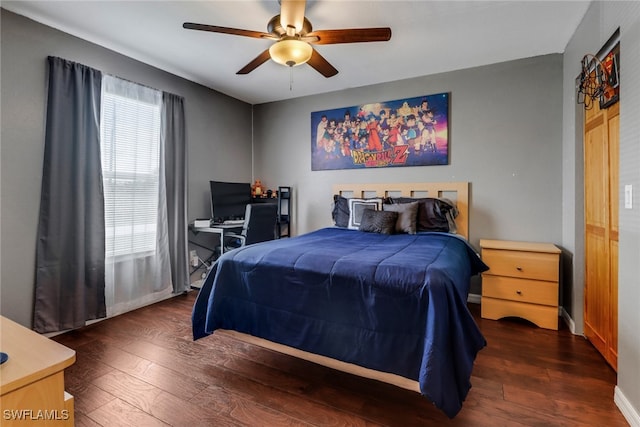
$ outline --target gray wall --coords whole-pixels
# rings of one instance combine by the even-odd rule
[[[251,105],[149,66],[2,9],[1,36],[1,87],[2,91],[1,174],[1,313],[24,325],[31,326],[33,298],[35,254],[44,146],[44,126],[46,90],[46,59],[49,54],[84,64],[114,75],[182,96],[185,100],[189,170],[188,218],[209,217],[210,209],[208,180],[250,181],[252,164]]]
[[[331,187],[333,183],[374,182],[468,181],[471,185],[470,241],[477,249],[479,239],[486,238],[561,243],[562,237],[562,55],[550,55],[452,72],[255,106],[254,123],[255,176],[261,178],[267,186],[290,185],[294,186],[294,232],[299,234],[331,224]],[[311,171],[310,112],[437,93],[450,92],[450,164],[445,166],[386,168],[366,170]],[[481,293],[478,284],[474,283],[471,293]]]
[[[620,180],[618,290],[618,384],[615,394],[616,401],[621,408],[634,414],[636,426],[640,423],[640,323],[640,244],[640,119],[640,2],[593,2],[586,15],[567,46],[564,56],[563,88],[563,198],[565,207],[563,211],[563,245],[575,255],[572,269],[574,285],[570,296],[576,309],[572,312],[576,331],[581,334],[583,330],[584,244],[582,143],[583,112],[575,107],[575,79],[579,72],[581,58],[587,53],[596,53],[616,29],[620,27],[621,58],[620,95]],[[634,193],[633,209],[624,209],[624,185],[633,185]]]

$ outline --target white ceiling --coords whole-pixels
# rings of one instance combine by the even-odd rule
[[[268,61],[247,75],[236,75],[237,71],[270,46],[273,41],[183,29],[183,21],[267,32],[266,26],[271,17],[279,13],[279,3],[275,0],[213,1],[3,1],[2,7],[12,11],[252,104],[256,104],[466,68],[551,53],[562,53],[589,6],[590,1],[426,1],[364,1],[309,0],[305,15],[316,30],[369,27],[391,27],[393,36],[389,42],[330,45],[317,45],[316,49],[340,72],[328,80],[306,64],[292,69]]]

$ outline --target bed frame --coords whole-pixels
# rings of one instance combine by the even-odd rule
[[[339,194],[348,197],[366,198],[371,197],[447,197],[455,203],[458,209],[459,213],[456,219],[457,233],[468,239],[468,208],[469,204],[468,182],[445,182],[441,183],[407,183],[373,184],[369,183],[359,184],[337,184],[333,186],[333,194]],[[324,356],[311,353],[232,330],[219,330],[215,332],[255,345],[341,371],[363,377],[380,381],[420,393],[419,382],[398,375],[374,370]]]

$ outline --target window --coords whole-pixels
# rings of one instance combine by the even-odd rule
[[[155,252],[156,248],[158,223],[160,170],[159,165],[162,93],[156,90],[111,76],[104,75],[102,85],[101,118],[101,150],[105,207],[106,249],[107,259],[127,256],[140,257]]]

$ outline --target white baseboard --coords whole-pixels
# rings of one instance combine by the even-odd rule
[[[576,329],[575,322],[564,308],[565,307],[560,307],[560,315],[561,317],[565,322],[568,326],[571,333],[575,335],[576,333]]]
[[[617,385],[614,392],[614,401],[627,421],[631,427],[640,427],[640,414],[636,408],[635,409]]]
[[[467,302],[476,304],[480,304],[481,302],[481,295],[477,294],[469,294],[468,297]]]
[[[116,317],[121,314],[135,310],[150,305],[172,298],[181,294],[179,293],[173,293],[165,295],[160,298],[156,300],[148,301],[136,307],[126,311],[122,313],[118,313],[114,315],[110,314],[105,317],[86,321],[84,326],[89,326],[102,321]],[[46,337],[51,338],[64,333],[72,331],[74,329],[68,329],[60,331],[41,334]]]

